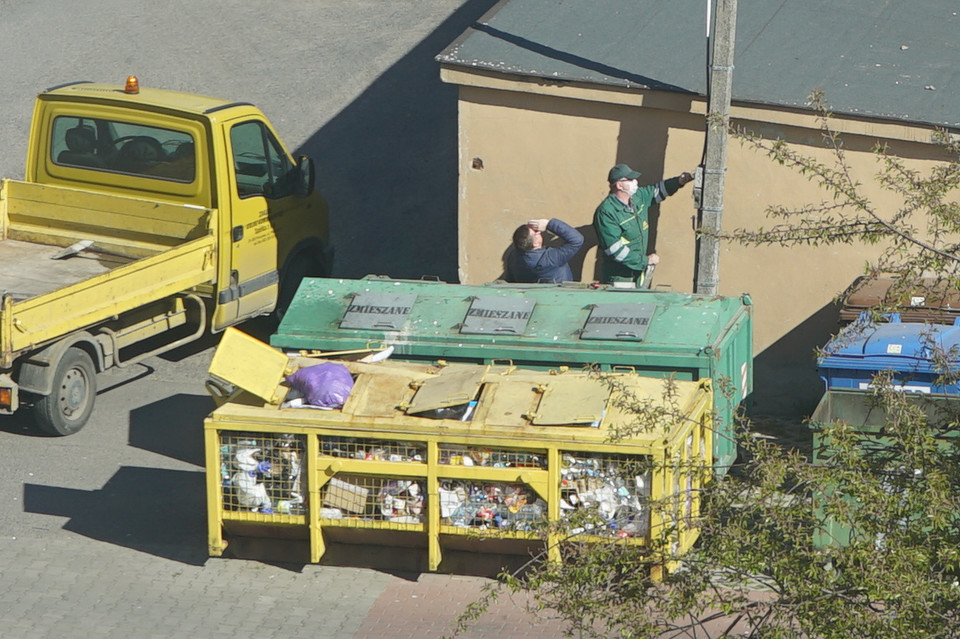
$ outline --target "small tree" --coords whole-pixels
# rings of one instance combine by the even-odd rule
[[[815,246],[857,243],[882,246],[880,255],[866,265],[865,276],[854,286],[861,288],[880,276],[893,276],[894,284],[875,311],[883,312],[896,308],[918,291],[929,293],[934,300],[949,291],[960,290],[960,202],[956,199],[960,178],[960,138],[943,130],[934,131],[932,137],[947,159],[924,176],[909,168],[902,159],[889,154],[886,147],[878,143],[873,149],[880,171],[874,178],[882,187],[898,196],[903,203],[893,211],[881,210],[862,194],[862,183],[852,172],[846,157],[842,137],[830,127],[830,114],[822,90],[811,93],[807,104],[816,111],[824,144],[832,151],[834,163],[825,164],[801,153],[780,139],[770,141],[741,128],[731,132],[742,141],[765,153],[774,161],[816,182],[828,199],[797,208],[775,206],[767,208],[767,215],[777,223],[766,229],[737,229],[723,238],[748,245]],[[844,299],[857,290],[851,287],[839,296]]]
[[[915,396],[896,391],[890,374],[880,374],[863,400],[882,417],[873,433],[841,422],[817,424],[815,460],[760,436],[746,419],[736,428],[741,460],[726,476],[711,483],[703,495],[699,545],[678,559],[680,567],[657,584],[650,580],[648,568],[671,550],[663,545],[646,551],[616,542],[582,544],[566,529],[565,562],[558,564],[535,558],[522,573],[508,574],[460,618],[464,626],[504,589],[532,591],[538,608],[566,619],[571,637],[755,637],[759,638],[960,637],[960,526],[959,399]],[[960,143],[942,130],[933,135],[949,159],[922,176],[878,145],[879,184],[899,195],[902,205],[895,211],[881,211],[862,195],[862,186],[849,167],[841,138],[829,126],[831,116],[819,91],[809,101],[818,114],[825,144],[832,149],[835,162],[828,166],[802,154],[781,140],[768,141],[740,129],[733,134],[778,162],[816,181],[829,197],[821,203],[796,209],[773,207],[767,212],[777,222],[769,229],[738,229],[724,238],[747,244],[810,245],[867,243],[880,246],[879,258],[868,264],[861,285],[881,275],[894,275],[895,282],[874,315],[892,310],[921,288],[933,297],[960,290],[960,205],[955,198],[960,181]],[[951,373],[956,354],[931,351],[945,376]],[[662,417],[638,405],[636,429]]]

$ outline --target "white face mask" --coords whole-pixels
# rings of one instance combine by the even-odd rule
[[[635,180],[630,180],[626,182],[623,190],[631,197],[637,192],[638,188],[638,182]]]

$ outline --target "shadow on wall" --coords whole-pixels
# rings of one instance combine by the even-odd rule
[[[668,130],[664,127],[644,127],[638,119],[622,122],[617,154],[617,162],[624,162],[642,174],[638,181],[641,186],[654,185],[664,178],[664,158],[668,142]],[[660,206],[652,205],[648,212],[649,234],[647,250],[648,254],[656,252]]]
[[[601,277],[600,260],[595,251],[598,245],[595,229],[592,225],[584,225],[576,228],[584,236],[584,243],[582,248],[569,262],[572,272],[575,281],[600,281]]]
[[[317,165],[318,187],[328,201],[331,214],[331,236],[337,252],[333,275],[350,278],[376,274],[400,278],[436,276],[445,281],[457,282],[457,201],[458,170],[457,87],[440,81],[440,67],[434,58],[495,4],[495,0],[467,0],[455,13],[375,81],[358,98],[324,126],[296,151],[313,157]]]
[[[818,376],[815,349],[824,345],[839,329],[839,308],[834,302],[824,306],[754,358],[754,390],[750,397],[749,413],[753,415],[772,415],[784,417],[807,417],[811,415],[824,392],[824,381]]]

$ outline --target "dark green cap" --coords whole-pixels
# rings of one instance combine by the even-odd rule
[[[622,179],[638,179],[642,174],[633,170],[626,164],[617,164],[608,172],[608,182],[615,182]]]

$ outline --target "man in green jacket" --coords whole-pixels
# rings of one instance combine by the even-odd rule
[[[631,282],[636,286],[642,286],[648,264],[655,265],[660,261],[655,253],[648,254],[648,210],[653,204],[658,203],[677,192],[681,187],[694,179],[688,171],[676,177],[663,180],[654,185],[640,187],[637,182],[641,174],[625,164],[617,164],[607,173],[611,192],[596,209],[593,222],[602,256],[602,279],[603,283]]]

